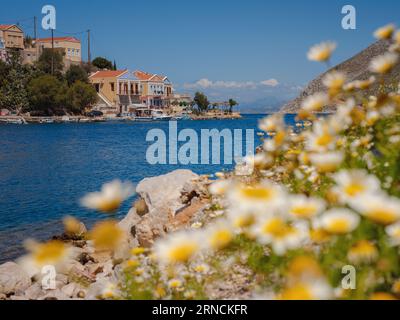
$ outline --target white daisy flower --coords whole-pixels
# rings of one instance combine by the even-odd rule
[[[328,105],[330,100],[328,95],[326,93],[320,92],[307,97],[302,103],[301,107],[305,110],[311,112],[316,112],[321,111],[324,107]]]
[[[368,219],[372,220],[376,223],[384,225],[389,225],[394,223],[400,220],[400,200],[397,198],[388,196],[384,194],[379,193],[377,194],[364,194],[354,198],[349,203],[352,208]]]
[[[331,234],[346,234],[351,232],[355,230],[358,226],[360,222],[360,217],[355,213],[350,210],[341,208],[336,208],[327,211],[320,217],[314,221],[314,226],[318,228],[319,227]]]
[[[371,61],[370,66],[370,70],[375,73],[383,74],[387,74],[391,71],[398,61],[398,54],[392,53],[393,52],[388,52],[375,58]]]
[[[169,235],[166,237],[157,241],[154,247],[155,256],[161,264],[170,265],[168,264],[184,263],[188,261],[196,255],[199,251],[202,245],[200,237],[199,238],[200,233],[194,232],[184,231]]]
[[[301,222],[290,223],[282,217],[274,215],[268,215],[270,216],[263,217],[259,219],[252,229],[252,233],[256,238],[259,243],[266,245],[271,245],[272,249],[277,255],[281,255],[285,254],[287,250],[295,249],[301,247],[307,239],[308,233],[307,223]]]
[[[309,51],[307,55],[309,60],[313,61],[324,62],[329,60],[333,52],[336,48],[337,47],[336,43],[332,42],[324,42],[319,44],[312,47]]]
[[[369,175],[366,171],[362,170],[342,170],[334,175],[333,178],[336,184],[336,186],[332,189],[338,196],[341,203],[347,203],[353,199],[363,194],[370,193],[377,193],[381,191],[380,185],[380,181],[374,175]]]
[[[121,206],[122,202],[131,197],[135,194],[135,189],[133,185],[129,182],[125,182],[123,183],[119,180],[114,180],[113,182],[107,183],[103,185],[100,192],[96,192],[90,193],[85,196],[81,199],[81,205],[90,209],[97,210],[108,213],[114,212]]]
[[[313,166],[315,166],[318,171],[323,173],[335,171],[342,163],[344,159],[344,155],[343,153],[338,151],[339,152],[330,152],[318,154],[311,154],[310,156],[310,160]]]
[[[400,246],[400,223],[397,223],[386,227],[386,232],[389,237],[389,242],[390,240],[391,245],[396,246]]]
[[[340,90],[344,85],[346,81],[346,76],[344,73],[337,71],[332,71],[325,76],[322,81],[325,87],[326,87],[330,90]]]
[[[392,36],[395,30],[395,25],[393,24],[389,24],[387,25],[382,27],[376,30],[374,33],[375,38],[380,39],[390,39]]]
[[[308,197],[304,195],[295,195],[290,197],[289,203],[289,207],[288,211],[290,216],[296,219],[310,219],[315,217],[320,214],[324,211],[326,206],[325,202],[321,199],[312,197]]]

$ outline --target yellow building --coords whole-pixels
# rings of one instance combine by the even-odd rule
[[[16,25],[0,25],[0,42],[2,42],[5,49],[18,49],[23,50],[24,48],[24,34],[21,28]]]
[[[93,74],[88,78],[94,86],[99,96],[102,107],[97,109],[105,113],[110,113],[114,112],[118,114],[122,113],[131,113],[133,109],[141,105],[144,107],[156,109],[170,107],[170,100],[173,96],[172,91],[172,86],[167,77],[138,71],[133,72],[126,70],[113,71],[111,70],[103,70]]]
[[[166,108],[170,107],[171,99],[173,95],[172,83],[169,81],[168,77],[160,75],[147,73],[142,71],[136,71],[132,74],[140,81],[141,87],[141,102],[148,107],[155,108]]]
[[[82,61],[82,57],[81,44],[80,40],[74,37],[54,37],[54,48],[63,51],[65,69],[67,68],[72,64],[80,64]],[[52,48],[52,38],[44,38],[34,41],[34,45],[38,50],[40,55],[44,49],[48,48]]]

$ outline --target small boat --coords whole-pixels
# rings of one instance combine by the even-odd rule
[[[81,118],[80,120],[79,118],[79,123],[87,123],[91,122],[91,119],[87,118]]]
[[[54,119],[50,118],[43,118],[39,120],[39,123],[42,124],[49,124],[54,123]]]
[[[8,124],[16,124],[20,125],[25,124],[24,120],[19,118],[14,118],[16,119],[10,118],[6,119],[0,119],[0,122]]]
[[[172,118],[172,116],[167,116],[169,115],[164,114],[162,110],[152,110],[151,116],[154,121],[170,121]]]
[[[61,122],[66,123],[72,122],[71,121],[71,120],[69,116],[64,116],[61,118]]]

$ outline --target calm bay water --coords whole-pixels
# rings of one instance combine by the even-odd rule
[[[94,222],[106,217],[94,212],[88,211],[79,206],[79,199],[87,192],[99,190],[102,184],[114,179],[129,180],[136,183],[145,178],[167,173],[173,170],[184,168],[190,169],[199,174],[207,174],[232,169],[231,165],[193,165],[189,166],[173,165],[149,165],[146,160],[146,150],[152,144],[146,141],[147,132],[153,128],[161,128],[168,134],[168,122],[143,123],[108,122],[104,123],[30,125],[24,126],[0,125],[0,263],[17,257],[23,253],[22,243],[24,239],[31,238],[45,240],[62,231],[61,219],[66,215],[72,215],[80,219],[90,227]],[[262,115],[245,115],[241,120],[178,121],[178,130],[192,128],[198,132],[202,129],[256,129],[258,122]],[[132,201],[127,201],[115,217],[122,218],[128,211]],[[286,120],[290,124],[294,124],[294,117],[289,115]],[[255,136],[257,146],[259,137]]]

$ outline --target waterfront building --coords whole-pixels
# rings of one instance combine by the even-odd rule
[[[166,76],[147,73],[142,71],[116,70],[102,70],[90,75],[89,80],[94,86],[99,96],[100,102],[96,109],[100,111],[108,110],[104,113],[128,114],[134,112],[134,108],[144,107],[151,109],[169,108],[171,104],[172,92],[172,84]]]
[[[121,112],[120,110],[119,99],[117,93],[119,89],[118,78],[128,72],[127,70],[102,70],[96,72],[89,77],[90,82],[93,84],[99,97],[99,102],[95,109],[102,112],[106,114],[117,114]]]
[[[19,26],[15,25],[1,25],[0,23],[0,38],[2,43],[3,41],[3,45],[5,49],[12,49],[23,50],[24,48],[24,35],[23,31]]]
[[[54,39],[50,38],[42,38],[38,39],[33,42],[34,46],[38,51],[38,56],[40,56],[44,49],[48,49],[52,48],[52,43],[54,40],[54,48],[61,51],[63,55],[63,60],[65,69],[69,68],[71,64],[76,64],[74,65],[81,64],[82,60],[81,41],[74,37],[54,37]]]
[[[150,108],[166,108],[170,107],[173,90],[172,84],[169,80],[167,76],[153,74],[137,70],[134,73],[135,77],[138,78],[141,84],[141,103],[145,105]]]

